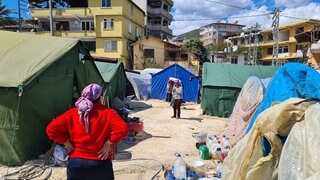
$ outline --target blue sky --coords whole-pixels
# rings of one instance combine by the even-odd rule
[[[276,7],[280,7],[283,15],[296,17],[299,18],[307,18],[320,19],[320,0],[227,0],[174,0],[174,5],[171,13],[173,14],[174,20],[171,24],[170,28],[173,29],[173,33],[176,35],[192,30],[213,22],[222,21],[235,22],[236,20],[240,24],[246,25],[248,28],[258,22],[262,28],[267,28],[271,27],[271,16],[269,15],[254,17],[264,12],[270,12]],[[3,4],[6,4],[8,8],[17,12],[17,4],[18,0],[2,0]],[[288,23],[293,21],[297,21],[297,19],[281,16],[280,23]],[[22,11],[22,17],[28,17],[27,11]],[[244,9],[231,7],[227,5],[241,7],[245,7]],[[253,17],[243,18],[243,16],[253,16]]]

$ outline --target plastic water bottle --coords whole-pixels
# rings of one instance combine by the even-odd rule
[[[222,142],[223,145],[227,140],[226,136],[224,134],[222,137],[221,143]]]
[[[174,164],[174,175],[177,180],[182,180],[182,179],[186,180],[186,164],[182,158],[180,154],[179,155],[178,153],[177,158]]]
[[[222,162],[220,161],[219,160],[216,166],[217,177],[220,178],[221,178],[222,172],[221,173],[222,169]]]
[[[174,173],[173,175],[174,167],[173,165],[171,170],[168,170],[167,174],[165,178],[165,180],[175,180]]]

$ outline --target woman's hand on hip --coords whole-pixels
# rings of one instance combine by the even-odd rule
[[[74,148],[72,144],[68,139],[64,144],[64,146],[65,146],[67,150],[67,154],[68,154],[74,150]]]
[[[98,156],[101,160],[105,160],[107,159],[109,155],[111,142],[109,140],[105,142],[101,150],[98,152],[99,156]]]

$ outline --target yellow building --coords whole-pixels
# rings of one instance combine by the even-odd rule
[[[279,27],[279,45],[278,58],[281,64],[287,62],[299,61],[302,59],[302,55],[301,51],[306,43],[298,43],[294,36],[297,34],[312,30],[316,24],[320,24],[320,20],[307,19],[300,21],[284,25]],[[272,29],[261,31],[263,37],[263,41],[260,45],[262,52],[262,60],[264,65],[270,65],[272,62],[273,46],[274,42],[272,34]]]
[[[131,68],[133,59],[131,55],[133,43],[144,35],[145,21],[145,13],[134,3],[130,0],[71,0],[67,8],[59,8],[55,5],[52,12],[53,14],[53,28],[55,36],[76,38],[80,39],[83,43],[91,52],[91,56],[114,58],[119,59],[124,62],[127,68]],[[50,29],[49,12],[48,7],[40,8],[33,7],[30,12],[31,18],[38,20],[38,25],[37,34],[50,35]]]
[[[146,68],[165,68],[175,63],[179,64],[184,67],[198,74],[199,68],[199,62],[194,53],[184,50],[179,46],[175,45],[152,36],[148,36],[142,40],[138,41],[134,44],[134,70],[142,70]]]

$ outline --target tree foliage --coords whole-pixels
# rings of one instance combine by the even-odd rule
[[[182,47],[184,50],[187,50],[195,54],[196,56],[202,63],[207,62],[208,62],[207,53],[206,47],[205,49],[203,45],[203,44],[200,40],[196,39],[191,39],[191,40],[185,43]]]
[[[2,0],[0,0],[0,27],[8,25],[12,25],[16,24],[16,22],[14,18],[9,16],[12,14],[14,14],[14,12],[9,9],[7,9],[6,5],[2,4]]]

